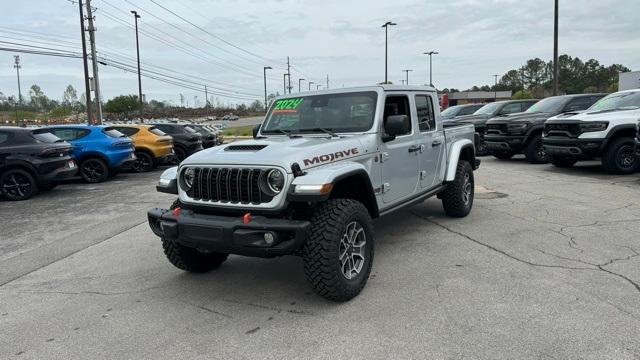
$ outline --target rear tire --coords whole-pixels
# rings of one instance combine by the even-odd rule
[[[9,169],[0,178],[0,194],[6,199],[10,201],[21,201],[26,200],[37,194],[39,191],[38,185],[33,176],[27,171],[20,169]]]
[[[447,215],[453,217],[464,217],[468,215],[472,208],[474,197],[474,177],[473,170],[468,161],[460,160],[457,166],[455,180],[447,185],[446,189],[441,194],[443,207]]]
[[[571,168],[578,161],[576,160],[564,157],[549,155],[548,154],[549,162],[552,164],[556,167],[561,168]]]
[[[148,153],[144,151],[137,151],[135,154],[137,158],[134,163],[133,168],[134,171],[140,173],[144,172],[148,172],[154,169],[154,158]]]
[[[638,167],[639,160],[635,153],[635,148],[634,139],[627,137],[621,137],[614,140],[608,145],[602,158],[602,164],[606,172],[613,174],[630,174],[635,172]]]
[[[161,238],[164,252],[169,262],[177,268],[188,272],[199,273],[204,273],[217,268],[228,258],[228,254],[217,252],[204,252],[197,249],[183,246],[169,239]],[[181,205],[180,201],[176,199],[169,209],[175,209]]]
[[[476,156],[486,156],[490,154],[490,152],[483,138],[480,138],[477,144],[476,145]]]
[[[358,295],[365,286],[371,271],[374,253],[373,229],[369,212],[362,203],[349,199],[331,199],[316,208],[311,219],[311,225],[303,251],[303,257],[305,274],[308,281],[316,293],[325,298],[332,301],[347,301]]]
[[[541,135],[536,135],[530,140],[525,149],[525,156],[528,162],[534,164],[543,164],[548,163],[548,157],[544,148]]]
[[[80,174],[85,181],[89,183],[99,183],[105,181],[109,177],[110,173],[109,169],[104,161],[98,158],[89,158],[82,161],[80,165]]]
[[[174,158],[177,164],[181,163],[185,158],[186,160],[187,155],[186,151],[184,149],[177,147],[175,147],[174,150],[175,154]]]

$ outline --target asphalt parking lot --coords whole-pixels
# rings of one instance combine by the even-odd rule
[[[362,294],[346,304],[330,303],[315,295],[304,281],[301,260],[292,256],[268,260],[232,256],[219,270],[203,275],[186,274],[172,267],[165,259],[159,241],[146,226],[146,208],[168,205],[174,198],[153,191],[159,171],[146,174],[123,174],[107,183],[92,185],[71,182],[23,203],[0,202],[0,359],[85,358],[159,359],[163,358],[218,359],[348,358],[395,359],[423,358],[436,359],[640,359],[640,174],[617,176],[604,175],[597,163],[580,164],[572,169],[557,169],[548,165],[531,165],[520,159],[502,161],[486,158],[476,176],[477,193],[473,212],[465,219],[446,218],[437,198],[376,221],[376,254],[372,276]]]

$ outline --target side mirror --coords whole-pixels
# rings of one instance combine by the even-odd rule
[[[393,140],[399,135],[405,134],[407,132],[408,128],[409,119],[407,115],[393,115],[388,117],[384,125],[385,136],[382,138],[383,142],[388,142]]]
[[[261,127],[261,124],[257,124],[253,127],[252,132],[252,133],[254,140],[258,135],[259,131]]]

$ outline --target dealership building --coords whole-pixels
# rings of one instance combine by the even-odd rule
[[[499,91],[495,92],[491,91],[465,91],[461,92],[448,93],[449,106],[466,104],[475,103],[485,103],[504,100],[510,100],[512,96],[512,91]]]

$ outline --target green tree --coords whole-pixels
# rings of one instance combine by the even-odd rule
[[[533,95],[531,91],[529,90],[518,90],[512,97],[512,99],[529,99],[533,98]]]
[[[106,112],[118,114],[123,114],[130,111],[135,110],[139,108],[139,103],[137,95],[122,95],[113,98],[108,101],[104,106],[104,111]]]
[[[68,85],[65,90],[63,94],[63,96],[62,105],[68,107],[72,108],[76,106],[76,104],[78,101],[77,91],[75,89],[72,85]]]

